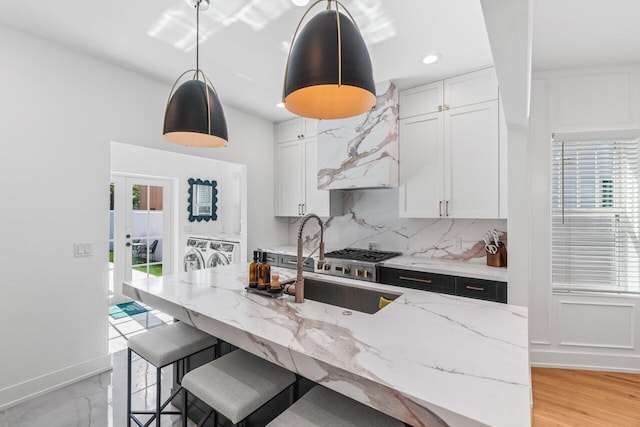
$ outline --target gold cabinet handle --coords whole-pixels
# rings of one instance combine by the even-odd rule
[[[402,280],[413,281],[427,284],[431,284],[432,282],[431,280],[416,278],[403,276],[399,276],[399,279]]]
[[[443,106],[442,105],[438,105],[438,111],[442,111],[443,110]]]
[[[469,290],[480,291],[485,291],[485,288],[481,287],[474,286],[468,285],[466,285],[465,288]]]
[[[449,109],[449,105],[448,104],[444,104],[444,108],[448,110]]]

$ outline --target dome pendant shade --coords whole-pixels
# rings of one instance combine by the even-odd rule
[[[356,116],[369,110],[376,104],[375,87],[370,57],[364,40],[353,22],[342,13],[338,13],[340,24],[341,56],[338,47],[338,28],[335,10],[326,10],[319,13],[310,20],[296,38],[288,63],[285,77],[283,99],[288,110],[303,117],[323,119],[334,119]]]
[[[193,79],[182,84],[171,97],[166,108],[163,133],[165,139],[171,142],[192,147],[218,147],[227,146],[228,139],[226,122],[223,109],[217,95],[214,90],[202,81]],[[205,89],[208,91],[208,105]]]

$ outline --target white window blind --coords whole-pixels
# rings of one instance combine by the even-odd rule
[[[640,144],[638,139],[633,140],[553,141],[552,152],[552,277],[554,290],[567,290],[628,293],[640,293],[640,196],[639,192],[640,162]]]

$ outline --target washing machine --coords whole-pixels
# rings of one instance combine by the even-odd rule
[[[184,260],[184,270],[185,272],[235,263],[239,263],[240,259],[240,242],[236,240],[212,237],[190,236],[187,239]]]

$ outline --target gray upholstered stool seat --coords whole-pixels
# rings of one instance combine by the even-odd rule
[[[182,388],[178,387],[167,400],[161,402],[161,369],[170,364],[177,362],[201,351],[217,346],[218,342],[216,338],[205,333],[182,322],[178,322],[156,328],[144,333],[133,336],[128,340],[127,371],[127,425],[130,426],[132,420],[139,426],[148,425],[155,420],[157,427],[161,426],[160,421],[161,415],[180,414],[186,419],[184,412],[169,410],[165,411],[164,408],[169,404]],[[131,369],[133,351],[156,368],[156,407],[154,411],[138,410],[132,410],[131,406],[132,384],[132,374]],[[152,415],[146,423],[142,423],[136,415]]]
[[[235,424],[243,420],[273,398],[296,382],[296,376],[292,373],[261,358],[239,349],[195,369],[186,374],[182,381],[183,388],[194,395]]]
[[[403,427],[405,424],[380,412],[322,386],[316,386],[266,426],[271,427],[393,427]]]
[[[129,348],[156,367],[162,367],[217,344],[217,339],[210,335],[195,328],[190,326],[183,322],[177,322],[172,324],[153,329],[145,333],[139,334],[131,337],[128,342]]]

